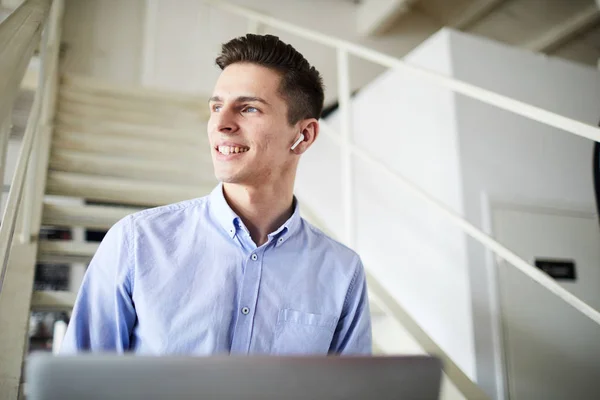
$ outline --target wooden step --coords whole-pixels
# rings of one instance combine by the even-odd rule
[[[78,125],[74,125],[57,123],[54,129],[55,135],[80,136],[96,138],[98,140],[118,141],[122,140],[129,144],[134,142],[153,144],[157,146],[168,145],[187,147],[195,146],[199,148],[204,147],[210,147],[210,143],[206,131],[205,126],[199,127],[196,131],[192,133],[169,128],[166,129],[155,126],[148,127],[137,125],[125,125],[118,123],[110,123],[103,122],[96,124],[82,123]]]
[[[163,124],[148,118],[130,118],[125,120],[121,119],[109,119],[111,118],[95,115],[77,114],[73,113],[68,110],[57,110],[55,117],[55,124],[65,124],[77,127],[84,125],[98,126],[103,127],[107,125],[114,125],[137,130],[154,130],[182,132],[186,134],[202,132],[206,132],[207,121],[200,121],[192,123],[180,123],[167,121]]]
[[[197,127],[187,128],[169,128],[153,126],[141,126],[137,124],[128,124],[111,121],[102,121],[83,119],[79,117],[58,113],[55,118],[55,131],[68,132],[85,132],[103,135],[109,135],[123,137],[128,137],[144,139],[165,140],[189,144],[208,143],[207,133],[205,124]]]
[[[77,293],[66,291],[45,291],[34,291],[32,295],[31,306],[31,311],[70,311],[74,306],[77,295]]]
[[[101,154],[126,156],[130,157],[147,158],[145,159],[167,162],[177,162],[191,167],[198,165],[196,161],[204,156],[210,157],[210,147],[205,145],[192,146],[175,142],[148,140],[143,140],[126,137],[108,136],[97,135],[92,133],[80,132],[56,131],[53,136],[52,145],[53,149],[66,149]]]
[[[42,224],[47,226],[68,227],[82,227],[90,229],[108,230],[117,222],[128,215],[135,213],[142,210],[141,208],[108,206],[73,205],[58,204],[44,201],[42,219]]]
[[[46,193],[52,195],[66,196],[119,204],[126,204],[138,206],[159,206],[199,197],[209,194],[216,184],[207,183],[195,186],[187,186],[161,183],[137,181],[129,179],[102,177],[65,172],[49,171],[47,180]]]
[[[192,107],[202,106],[206,107],[207,101],[206,97],[176,92],[146,88],[139,86],[128,86],[112,84],[92,78],[66,74],[61,77],[61,83],[60,90],[82,93],[113,98],[121,98],[130,101],[140,101],[145,103],[172,104],[186,105]]]
[[[63,87],[58,96],[59,102],[64,103],[70,103],[71,105],[90,106],[108,110],[129,110],[134,111],[174,117],[179,115],[186,116],[192,116],[207,120],[209,116],[208,100],[205,102],[201,108],[193,107],[170,102],[162,102],[130,101],[132,100],[116,97],[98,96],[90,93],[73,91]]]
[[[73,150],[54,148],[51,154],[49,166],[49,170],[104,176],[125,178],[137,180],[172,183],[186,185],[197,185],[214,180],[213,166],[209,156],[201,156],[193,165],[190,163],[184,164],[175,159],[171,162],[160,162],[156,160],[152,160],[122,156],[113,156],[105,154],[98,154]]]
[[[75,242],[66,240],[43,240],[39,242],[38,251],[38,262],[45,263],[56,263],[60,264],[83,263],[87,265],[95,253],[99,245],[98,243]]]
[[[141,111],[128,108],[112,108],[100,107],[92,105],[83,105],[69,101],[61,100],[58,104],[57,112],[63,114],[69,114],[78,117],[94,120],[122,122],[132,124],[158,126],[163,127],[184,128],[199,125],[203,125],[207,122],[205,116],[198,113],[195,116],[188,113],[179,113],[174,111],[170,113],[158,112]]]

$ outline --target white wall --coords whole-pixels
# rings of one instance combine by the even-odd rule
[[[406,190],[361,161],[355,160],[355,178],[357,233],[357,248],[367,267],[468,375],[475,375],[471,314],[465,241],[461,232]],[[387,72],[362,90],[354,99],[352,107],[354,140],[395,170],[414,181],[460,214],[463,207],[452,93],[396,72]],[[339,151],[330,139],[322,134],[302,161],[297,182],[298,192],[306,205],[312,208],[334,233],[342,237],[343,229],[340,162]],[[452,75],[448,33],[444,31],[435,36],[409,55],[406,61],[447,75]],[[328,122],[337,127],[337,115]]]
[[[486,228],[484,196],[498,200],[553,206],[594,209],[592,170],[592,141],[577,137],[461,96],[456,97],[458,130],[460,137],[460,158],[464,189],[465,211],[468,219],[479,227]],[[594,125],[600,117],[600,75],[592,68],[527,52],[494,42],[453,31],[450,36],[454,73],[457,78],[576,119]],[[479,380],[490,390],[494,385],[493,378],[500,373],[493,353],[494,341],[498,333],[494,331],[494,299],[489,291],[490,275],[489,260],[482,246],[470,240],[468,244],[471,289]]]
[[[135,85],[140,83],[143,26],[145,11],[145,0],[66,0],[62,36],[62,41],[65,46],[65,54],[61,67],[63,71],[83,75],[95,77],[129,85]]]
[[[154,73],[149,75],[146,84],[207,93],[211,93],[218,71],[213,62],[220,49],[220,44],[246,32],[247,22],[242,18],[212,8],[192,0],[177,0],[178,7],[173,7],[171,0],[150,0],[158,6],[158,12],[148,13],[149,17],[160,15],[156,32],[162,35],[152,45]],[[369,46],[394,55],[402,55],[414,47],[439,27],[438,23],[416,12],[418,18],[410,19],[389,36],[377,39],[365,39],[356,34],[356,5],[346,1],[318,1],[238,0],[232,2],[266,13],[279,19],[327,34]],[[323,74],[327,90],[327,101],[337,97],[336,51],[278,30],[267,28],[263,32],[274,34],[295,47]],[[358,88],[369,82],[384,70],[380,67],[368,62],[351,60],[352,87]],[[166,38],[177,40],[174,44]]]
[[[65,67],[68,71],[124,83],[141,83],[145,85],[210,95],[219,72],[214,62],[222,43],[246,33],[248,25],[244,19],[212,8],[197,0],[67,0],[64,35],[68,46]],[[416,11],[402,24],[384,37],[365,39],[356,34],[356,5],[349,1],[257,0],[234,0],[234,2],[292,23],[377,49],[392,55],[404,55],[439,28],[439,23]],[[329,102],[337,96],[336,54],[334,50],[276,30],[267,29],[263,32],[275,34],[296,47],[323,74],[327,90],[326,97]],[[351,58],[352,87],[358,88],[369,82],[384,70],[376,64]]]

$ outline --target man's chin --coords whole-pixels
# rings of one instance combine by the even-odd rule
[[[233,184],[239,184],[244,183],[245,179],[244,178],[234,174],[215,174],[216,177],[219,182]]]
[[[248,172],[247,170],[232,170],[214,169],[215,176],[219,182],[231,184],[249,185],[253,185],[257,183],[256,180],[257,176]]]

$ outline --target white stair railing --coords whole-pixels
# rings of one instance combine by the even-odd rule
[[[16,399],[20,394],[23,356],[27,348],[27,332],[29,324],[29,313],[37,249],[37,235],[40,227],[42,204],[50,145],[51,125],[54,113],[54,102],[57,83],[59,42],[63,0],[26,0],[0,24],[0,128],[0,177],[4,178],[4,166],[6,158],[6,146],[10,132],[12,110],[20,90],[20,85],[36,48],[39,49],[40,66],[37,86],[18,157],[0,227],[0,399]]]

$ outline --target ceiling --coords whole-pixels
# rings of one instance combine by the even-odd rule
[[[394,20],[394,25],[409,23],[408,19],[413,18],[416,13],[423,13],[443,25],[512,45],[590,65],[597,66],[600,58],[600,8],[595,0],[370,0],[392,2],[403,7],[405,11],[397,14]]]

